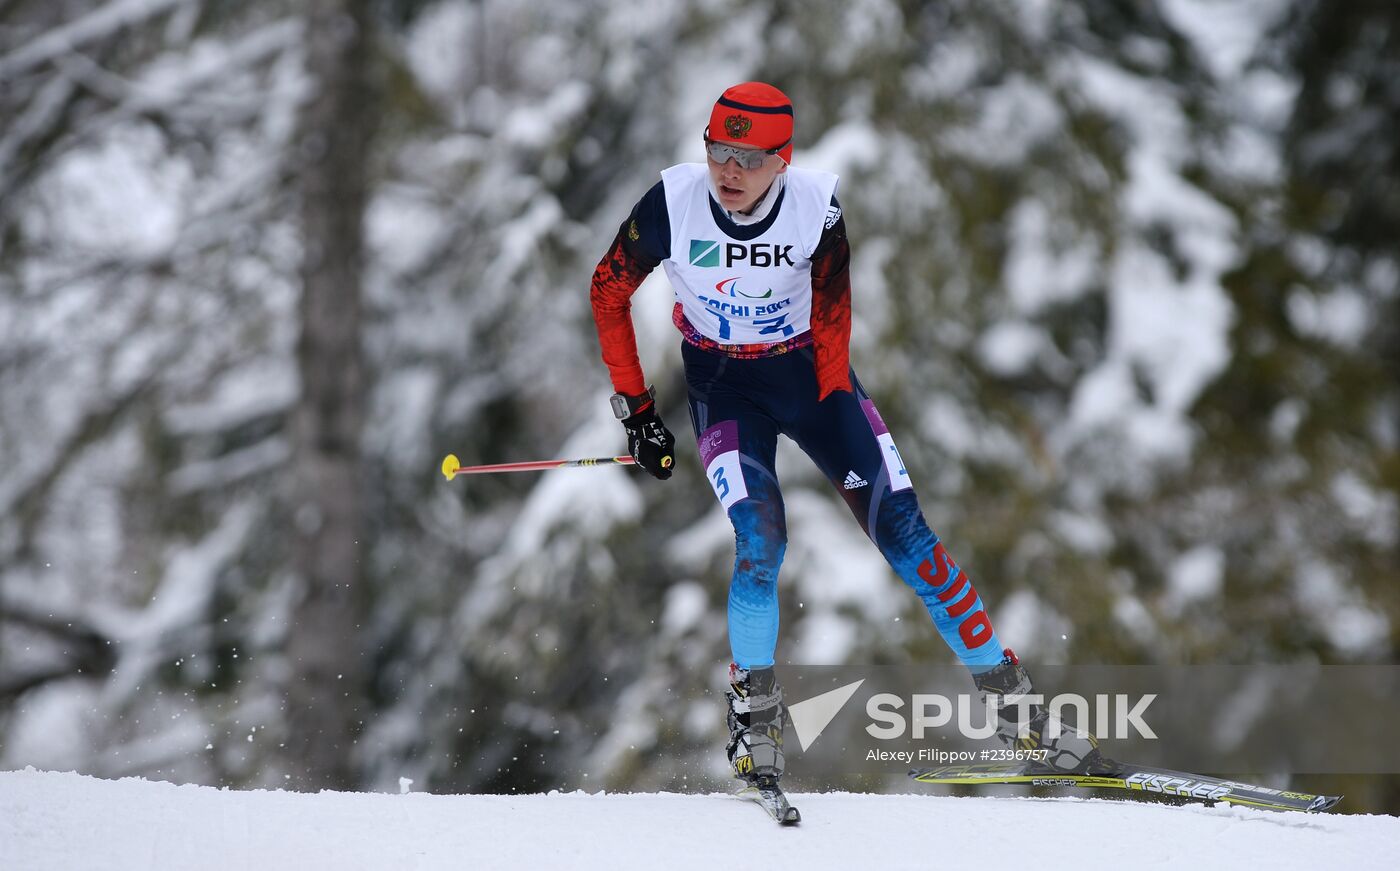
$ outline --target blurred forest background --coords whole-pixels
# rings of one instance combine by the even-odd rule
[[[700,134],[712,102],[726,85],[757,78],[782,86],[797,104],[797,164],[836,171],[853,245],[854,364],[894,432],[931,524],[976,579],[1002,637],[1032,663],[1395,663],[1400,602],[1400,3],[1308,0],[651,0],[0,0],[0,764],[239,786],[395,790],[402,776],[433,792],[721,788],[726,594],[733,540],[691,448],[666,278],[658,270],[634,301],[643,361],[683,449],[670,483],[618,468],[443,481],[436,465],[451,450],[467,464],[624,452],[588,307],[589,276],[624,216],[667,164],[701,160]],[[783,573],[780,664],[952,662],[918,601],[888,570],[810,463],[781,451],[792,539]],[[1396,777],[1295,780],[1348,791],[1347,809],[1400,811]]]

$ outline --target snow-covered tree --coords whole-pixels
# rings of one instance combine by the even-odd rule
[[[1383,4],[1202,0],[1035,2],[487,0],[287,2],[13,0],[0,30],[0,762],[239,784],[393,788],[401,775],[437,790],[715,786],[722,775],[720,682],[732,535],[690,455],[667,285],[658,272],[633,301],[643,362],[683,448],[676,477],[665,485],[616,469],[443,480],[435,468],[449,450],[466,464],[621,452],[588,307],[588,277],[629,208],[669,163],[699,159],[703,119],[725,85],[755,77],[783,86],[797,103],[797,164],[836,171],[853,245],[854,363],[896,436],[931,524],[977,581],[1004,639],[1034,661],[1383,661],[1395,655],[1397,512],[1396,306],[1393,13]],[[951,661],[916,599],[892,576],[824,481],[795,450],[781,452],[791,539],[782,579],[782,663]]]

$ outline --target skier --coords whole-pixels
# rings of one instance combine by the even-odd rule
[[[612,407],[627,433],[630,453],[641,467],[662,481],[672,475],[674,437],[662,421],[638,360],[629,298],[658,263],[664,266],[676,296],[672,320],[679,330],[691,421],[706,475],[735,530],[735,564],[727,602],[730,644],[727,754],[735,776],[752,786],[775,788],[784,768],[782,734],[787,714],[773,666],[779,623],[777,579],[786,544],[784,507],[773,462],[779,433],[793,439],[823,472],[895,572],[922,599],[938,631],[972,675],[979,691],[1009,700],[1032,691],[1029,678],[1013,652],[1001,646],[980,596],[926,523],[892,437],[847,360],[851,320],[848,241],[834,174],[791,167],[795,112],[786,94],[767,83],[749,82],[729,87],[715,103],[703,136],[707,162],[671,166],[632,210],[594,273],[590,296],[602,351],[614,388]],[[1095,742],[1068,730],[1044,740],[1047,711],[1032,709],[1028,735],[1017,739],[1014,707],[1006,707],[997,734],[1012,747],[1046,750],[1048,768],[1084,771],[1101,763]]]

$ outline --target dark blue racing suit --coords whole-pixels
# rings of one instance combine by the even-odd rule
[[[734,662],[745,668],[773,665],[779,625],[777,581],[787,542],[784,504],[774,467],[778,434],[791,438],[817,465],[899,577],[921,598],[944,640],[975,675],[1000,664],[1004,652],[977,591],[925,522],[907,474],[880,415],[847,362],[850,321],[849,249],[839,205],[833,197],[830,215],[812,258],[812,329],[783,341],[764,345],[721,345],[695,330],[677,304],[673,318],[684,339],[681,344],[692,424],[706,468],[717,453],[737,450],[740,481],[729,481],[723,468],[711,483],[723,502],[731,492],[747,492],[727,507],[737,542],[728,606],[729,634]],[[605,360],[617,391],[635,396],[646,390],[630,316],[630,297],[652,269],[671,256],[671,234],[663,183],[658,183],[633,209],[594,275],[591,297]],[[718,225],[733,241],[757,240],[784,204],[781,192],[766,219],[755,224],[735,224],[711,198]]]

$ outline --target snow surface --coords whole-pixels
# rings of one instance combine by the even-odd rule
[[[1089,799],[972,798],[835,793],[792,796],[805,815],[800,828],[779,828],[748,802],[726,795],[556,793],[513,796],[233,791],[132,779],[115,781],[31,769],[0,773],[0,868],[17,869],[293,869],[625,868],[642,866],[711,871],[755,862],[766,868],[996,868],[1025,852],[1046,868],[1116,869],[1148,863],[1167,867],[1304,869],[1369,866],[1400,848],[1400,819],[1388,816],[1305,815],[1230,808],[1180,807]]]

